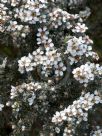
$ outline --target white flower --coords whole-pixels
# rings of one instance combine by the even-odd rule
[[[52,43],[52,39],[48,38],[50,39],[46,40],[46,43],[45,41],[44,46],[46,50],[47,51],[51,50],[54,46],[53,41]]]
[[[102,70],[102,68],[96,64],[92,63],[86,63],[85,65],[81,65],[81,66],[77,68],[72,71],[73,74],[75,79],[81,83],[86,83],[86,85],[89,81],[93,81],[95,76],[101,75],[100,74]]]
[[[36,97],[34,93],[33,92],[32,97],[28,98],[29,105],[31,106],[33,104],[34,100]]]
[[[76,33],[74,32],[80,33],[84,33],[88,28],[84,25],[86,24],[77,23],[75,27],[75,28],[72,29],[73,32]]]
[[[27,57],[25,56],[21,58],[18,62],[19,67],[19,71],[22,73],[24,73],[25,69],[28,73],[28,71],[32,71],[33,69],[32,65],[31,64],[31,58],[28,58],[31,56]]]
[[[7,62],[7,58],[5,58],[0,66],[0,70],[4,69],[6,66]]]
[[[47,39],[48,41],[48,37],[49,31],[48,33],[47,27],[42,27],[44,28],[40,28],[38,29],[37,38],[38,36],[37,40],[37,44],[42,44],[46,43]]]
[[[10,98],[13,99],[18,96],[16,87],[12,86],[11,87],[11,91],[10,96],[11,94]]]
[[[22,125],[22,129],[21,127],[22,131],[25,131],[25,128],[27,127],[23,126]]]
[[[0,110],[1,112],[4,106],[3,104],[0,104]]]
[[[56,133],[60,133],[60,130],[57,126],[55,129]]]

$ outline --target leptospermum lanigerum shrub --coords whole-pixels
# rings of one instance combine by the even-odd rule
[[[98,126],[97,121],[95,125],[89,122],[89,118],[92,113],[101,106],[102,101],[101,90],[100,85],[102,72],[102,68],[99,64],[95,63],[99,59],[98,54],[92,51],[92,46],[93,42],[86,33],[88,27],[84,24],[83,19],[80,14],[75,14],[69,13],[57,2],[53,0],[0,0],[0,32],[2,35],[7,34],[11,37],[13,45],[22,50],[25,50],[26,53],[22,52],[21,55],[18,55],[18,72],[22,75],[22,79],[20,79],[20,84],[11,85],[10,95],[6,103],[0,102],[0,112],[3,112],[3,108],[7,106],[12,108],[12,117],[11,121],[13,132],[9,135],[14,136],[38,136],[36,135],[45,136],[87,136],[87,135],[94,136],[101,136],[102,134],[101,126]],[[83,133],[80,132],[84,129]],[[38,130],[38,133],[34,132]],[[89,130],[88,132],[85,130]]]

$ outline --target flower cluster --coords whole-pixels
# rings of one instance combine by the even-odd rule
[[[24,73],[26,70],[27,72],[31,71],[40,64],[43,64],[43,57],[45,56],[42,57],[43,54],[44,56],[44,51],[40,48],[38,48],[35,52],[34,50],[32,54],[28,53],[30,54],[26,57],[27,56],[22,57],[19,61],[18,59],[18,63],[19,69],[18,70],[22,73]]]
[[[20,25],[16,22],[18,21],[11,21],[10,20],[9,25],[7,29],[8,32],[12,32],[12,37],[17,37],[21,36],[25,38],[27,34],[28,34],[30,30],[29,31],[29,27],[30,26],[26,25],[25,26],[20,24]]]
[[[94,91],[94,93],[92,94],[89,92],[81,96],[80,97],[79,99],[74,101],[72,105],[70,105],[62,111],[58,112],[58,110],[53,117],[52,120],[53,123],[58,124],[63,122],[66,121],[69,123],[67,124],[73,124],[73,123],[76,119],[76,124],[79,124],[83,119],[83,121],[87,121],[88,119],[88,110],[92,109],[95,104],[97,104],[102,103],[102,100],[100,96],[99,95],[98,91]],[[73,127],[72,130],[69,130],[68,133],[71,134],[73,130]],[[65,130],[66,132],[66,129]]]
[[[21,85],[15,87],[13,86],[11,87],[11,91],[10,95],[11,97],[9,98],[13,99],[19,95],[17,94],[21,94],[25,92],[25,90],[28,92],[32,92],[38,90],[42,89],[41,88],[41,85],[38,83],[36,83],[32,82],[28,84],[24,83]]]
[[[67,28],[69,29],[72,28],[72,24],[70,22],[79,18],[79,16],[77,14],[73,15],[74,14],[69,14],[69,13],[58,8],[59,9],[54,10],[53,12],[49,14],[50,18],[51,26],[55,28],[57,28],[62,25],[64,24],[66,27]]]
[[[7,15],[8,8],[4,5],[5,4],[0,3],[0,32],[3,32],[5,29],[4,25],[10,18],[11,17]]]
[[[22,24],[19,20],[18,22],[18,18],[13,17],[17,15],[16,14],[14,10],[17,5],[18,7],[21,2],[20,0],[15,0],[17,1],[13,0],[9,0],[11,1],[5,0],[6,1],[1,0],[0,7],[0,32],[3,33],[9,33],[13,39],[13,43],[17,46],[20,46],[18,42],[18,38],[20,39],[21,37],[24,38],[27,36],[30,31],[29,25],[25,24],[26,25]],[[12,10],[9,10],[10,7]]]
[[[90,94],[90,92],[89,92],[84,95],[80,96],[80,98],[78,100],[74,101],[72,105],[70,105],[62,111],[60,112],[56,112],[53,118],[52,117],[52,122],[57,123],[57,124],[66,120],[66,121],[71,122],[73,117],[77,117],[80,122],[80,119],[86,121],[87,121],[87,118],[88,114],[86,112],[94,106],[95,104],[102,103],[101,97],[99,95],[97,91],[95,91],[94,94]],[[85,113],[83,112],[86,111]],[[79,123],[78,121],[77,123]]]
[[[73,65],[71,64],[76,63],[81,59],[82,59],[83,55],[84,56],[88,57],[91,56],[96,59],[98,59],[98,58],[97,54],[92,51],[92,48],[90,44],[92,44],[92,42],[87,36],[83,37],[80,37],[78,38],[74,36],[75,37],[70,37],[70,38],[67,42],[67,49],[65,53],[69,55],[68,59],[70,60],[70,64]]]
[[[32,82],[28,84],[24,83],[21,85],[14,87],[13,85],[11,88],[10,99],[13,100],[18,97],[20,96],[18,95],[22,95],[22,97],[25,103],[27,101],[31,107],[32,103],[33,105],[34,100],[36,97],[35,93],[34,92],[34,91],[39,90],[41,89],[41,85],[38,83],[37,83]],[[19,111],[19,107],[20,107],[19,103],[16,101],[13,103],[9,105],[12,105],[12,108],[15,109],[17,110],[15,111]]]
[[[15,17],[20,18],[22,22],[29,22],[31,24],[36,24],[36,23],[41,21],[42,24],[41,18],[42,20],[41,15],[44,19],[43,20],[45,23],[46,19],[45,21],[46,16],[42,16],[42,12],[45,12],[42,10],[45,10],[47,8],[46,3],[47,5],[47,0],[38,0],[32,1],[34,0],[27,0],[29,1],[24,1],[24,2],[18,11],[18,9],[15,9],[16,15],[15,13]]]
[[[19,65],[19,70],[21,73],[25,73],[24,72],[25,69],[28,73],[28,71],[32,71],[34,67],[38,66],[39,64],[41,67],[41,74],[44,75],[46,76],[44,77],[48,77],[54,70],[54,74],[58,77],[62,76],[61,77],[65,74],[62,72],[66,71],[66,67],[62,61],[62,58],[60,57],[60,53],[57,52],[57,50],[50,50],[46,51],[45,55],[44,56],[44,51],[41,51],[41,48],[39,48],[31,54],[28,55],[28,57],[25,56],[21,58],[22,59],[18,61]]]
[[[102,134],[102,129],[98,126],[96,126],[96,130],[93,130],[90,135],[91,136],[101,136]]]
[[[11,1],[7,0],[1,0],[2,3],[8,4],[14,7],[18,5],[20,2],[20,0],[9,0]]]
[[[28,57],[25,56],[23,57],[18,61],[19,67],[19,71],[22,73],[24,73],[25,68],[26,70],[27,71],[32,71],[33,69],[31,61],[32,60]]]
[[[43,58],[42,69],[42,74],[46,74],[44,75],[48,77],[48,74],[52,73],[50,72],[52,68],[54,72],[54,74],[58,77],[59,76],[63,76],[63,72],[66,71],[66,68],[63,63],[59,53],[57,53],[57,50],[53,50],[51,51],[47,51],[45,57]]]
[[[29,25],[33,25],[37,23],[46,23],[46,18],[49,13],[49,9],[48,11],[47,6],[48,8],[50,1],[52,4],[52,0],[49,1],[49,2],[46,0],[14,0],[1,0],[0,5],[0,32],[12,34],[11,35],[13,39],[15,45],[16,42],[17,46],[21,46],[18,44],[17,43],[19,37],[20,39],[20,35],[23,38],[25,38],[28,33],[30,33],[30,29]],[[12,10],[9,10],[10,9]]]
[[[72,71],[73,74],[75,79],[81,83],[88,84],[89,81],[93,81],[95,77],[95,76],[102,75],[102,66],[98,65],[100,64],[96,64],[88,62],[84,65],[80,65],[82,66],[78,67]]]
[[[14,112],[19,112],[20,108],[22,104],[22,102],[27,102],[29,105],[30,106],[33,104],[34,100],[36,97],[35,93],[37,90],[41,90],[41,85],[38,83],[36,83],[32,82],[27,84],[25,83],[24,83],[21,85],[14,87],[15,86],[11,86],[10,101],[5,104],[8,106],[12,105],[11,106]],[[22,101],[21,103],[21,96],[23,100]]]

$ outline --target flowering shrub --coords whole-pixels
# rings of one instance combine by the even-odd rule
[[[20,49],[20,53],[17,57],[16,61],[18,62],[18,70],[21,75],[19,82],[11,86],[9,97],[6,102],[4,100],[4,104],[0,103],[0,112],[3,112],[4,107],[11,107],[12,109],[11,121],[12,131],[11,136],[26,136],[30,135],[51,136],[57,135],[66,136],[80,135],[78,131],[81,129],[80,124],[85,122],[89,127],[88,120],[88,113],[94,111],[95,106],[102,104],[102,98],[100,90],[100,85],[102,73],[102,68],[99,64],[95,64],[94,61],[99,59],[98,54],[92,51],[92,46],[93,42],[85,32],[88,28],[84,23],[82,13],[78,14],[74,14],[68,13],[66,9],[61,8],[61,2],[60,4],[53,0],[1,0],[0,5],[0,34],[5,35],[9,35],[12,41],[12,45],[13,45]],[[93,131],[95,130],[91,130],[90,135],[94,135],[99,132],[99,130]],[[69,5],[73,4],[71,0]]]

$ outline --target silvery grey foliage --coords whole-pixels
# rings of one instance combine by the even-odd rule
[[[86,0],[69,0],[69,4],[70,6],[77,5],[75,6],[82,4],[86,2]]]

